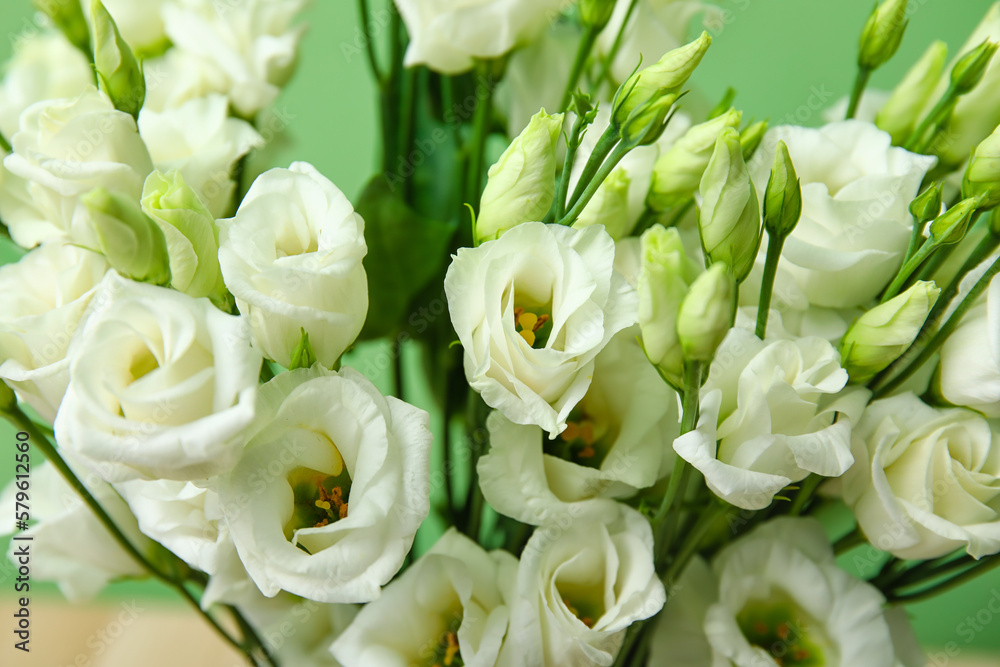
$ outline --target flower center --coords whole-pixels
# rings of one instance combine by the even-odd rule
[[[323,527],[346,517],[348,513],[348,501],[352,479],[344,466],[337,475],[330,475],[308,468],[300,467],[291,471],[287,478],[293,493],[293,511],[291,517],[284,527],[286,538],[290,539],[296,530],[304,528]]]
[[[589,603],[585,600],[575,600],[565,597],[561,600],[568,610],[587,627],[592,629],[600,615],[598,605]]]
[[[610,426],[603,421],[595,418],[578,406],[571,413],[566,427],[557,439],[543,441],[543,449],[546,454],[582,465],[599,469],[613,442]]]
[[[429,667],[464,667],[465,663],[461,655],[457,632],[461,624],[462,614],[458,613],[448,624],[445,629],[424,654],[428,658],[423,664]]]
[[[515,307],[514,312],[515,331],[531,346],[537,348],[544,348],[552,328],[550,315],[546,313],[539,314],[521,307]]]
[[[737,616],[738,625],[749,643],[766,650],[780,667],[822,667],[827,664],[825,647],[830,646],[817,623],[793,601],[784,595],[776,599],[751,600]]]

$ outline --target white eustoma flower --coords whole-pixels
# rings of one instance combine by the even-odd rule
[[[867,539],[878,548],[905,559],[927,559],[939,557],[961,548],[976,558],[1000,552],[1000,434],[981,416],[967,409],[933,409],[910,392],[872,402],[855,428],[853,436],[853,449],[856,463],[843,479],[842,491],[845,502],[852,508]]]
[[[616,515],[605,521],[571,519],[536,529],[522,552],[508,636],[510,647],[522,667],[582,667],[594,665],[607,666],[612,664],[624,638],[626,629],[634,622],[654,616],[662,607],[667,596],[653,565],[653,539],[649,521],[633,509],[619,503]]]
[[[228,0],[224,2],[198,1],[166,4],[163,8],[165,31],[176,49],[202,60],[205,67],[213,71],[212,78],[222,85],[215,91],[227,95],[235,111],[244,118],[251,118],[260,110],[275,100],[281,88],[290,78],[296,65],[298,46],[304,31],[304,26],[294,26],[293,22],[305,6],[304,0]]]
[[[180,49],[170,48],[161,56],[143,61],[143,73],[146,87],[143,111],[155,111],[159,112],[180,107],[186,102],[216,94],[226,94],[229,84],[226,74],[200,56]]]
[[[69,381],[69,362],[66,356],[75,333],[90,313],[91,302],[102,280],[110,267],[104,257],[94,252],[72,245],[51,242],[32,250],[15,263],[0,267],[0,377],[14,389],[20,399],[35,409],[42,418],[50,422],[54,419]]]
[[[31,106],[21,115],[19,131],[10,139],[14,151],[4,159],[4,165],[11,174],[5,174],[0,192],[0,215],[9,228],[13,240],[22,246],[31,247],[48,240],[69,240],[93,248],[99,247],[90,224],[90,217],[86,207],[80,202],[80,196],[98,187],[138,200],[145,178],[153,168],[149,153],[138,133],[134,119],[129,114],[116,110],[108,97],[94,88],[76,97],[43,101]],[[7,181],[13,177],[20,179],[20,183]]]
[[[129,281],[112,272],[107,276],[95,298],[96,308],[83,328],[70,356],[70,382],[54,424],[58,443],[109,482],[141,479],[200,480],[230,469],[242,453],[243,431],[253,419],[261,357],[250,345],[245,321],[217,310],[207,298],[196,299],[170,289]]]
[[[910,238],[913,219],[908,210],[909,203],[917,194],[920,183],[935,159],[892,146],[889,134],[868,123],[849,119],[814,129],[782,125],[769,130],[747,168],[762,199],[778,141],[785,141],[801,182],[803,215],[784,244],[776,284],[791,281],[810,305],[831,308],[848,308],[867,304],[890,281],[901,264]],[[758,256],[758,276],[766,253],[763,246]]]
[[[635,339],[637,333],[633,328],[617,334],[595,360],[594,379],[586,395],[571,413],[568,427],[554,440],[547,440],[537,426],[514,424],[496,411],[486,421],[490,434],[490,451],[478,461],[479,482],[486,500],[499,512],[528,524],[541,525],[557,522],[560,517],[611,516],[619,511],[613,499],[630,497],[642,488],[650,487],[670,471],[674,458],[667,445],[679,432],[677,394],[666,385],[646,359]]]
[[[702,392],[701,413],[697,429],[674,440],[675,451],[705,475],[706,483],[715,494],[730,503],[745,509],[765,509],[780,489],[813,473],[830,477],[841,476],[851,465],[851,424],[859,418],[869,394],[865,389],[845,388],[848,378],[836,350],[825,340],[815,337],[761,341],[749,329],[732,328],[718,349]]]
[[[256,629],[264,644],[279,664],[297,667],[341,667],[341,663],[330,653],[330,645],[352,622],[358,611],[358,607],[354,605],[321,603],[311,600],[306,600],[287,594],[281,594],[273,598],[264,597],[259,592],[239,602],[239,609]]]
[[[988,289],[985,301],[976,305],[967,312],[940,349],[940,368],[938,376],[938,387],[941,395],[950,403],[968,407],[993,418],[1000,417],[1000,281],[993,279]]]
[[[640,63],[653,63],[665,53],[687,43],[691,21],[698,13],[703,13],[702,24],[710,30],[723,21],[725,15],[721,9],[709,3],[692,0],[638,0],[627,25],[622,28],[630,3],[616,3],[611,19],[598,38],[596,48],[604,57],[609,54],[620,32],[623,34],[617,54],[610,70],[611,77],[617,82],[624,82]]]
[[[558,18],[565,0],[394,0],[406,26],[410,39],[404,62],[406,66],[424,65],[433,70],[446,74],[457,74],[471,69],[476,59],[495,59],[530,41]]]
[[[69,601],[84,601],[93,597],[113,580],[122,577],[139,577],[148,574],[115,540],[77,493],[50,463],[42,462],[31,466],[30,517],[38,523],[17,534],[32,541],[11,540],[8,555],[16,564],[13,554],[19,545],[30,544],[30,574],[32,581],[54,581]],[[84,474],[83,468],[64,457],[119,528],[139,551],[150,555],[154,544],[141,534],[127,506],[111,487],[95,477]],[[15,481],[11,481],[0,496],[0,507],[10,510],[0,533],[7,535],[14,533]]]
[[[363,325],[368,309],[367,277],[362,262],[367,250],[364,235],[364,222],[341,191],[308,163],[296,162],[288,169],[273,169],[256,178],[234,218],[220,220],[220,265],[226,285],[236,298],[239,311],[249,319],[255,345],[268,357],[287,367],[304,328],[319,362],[330,368],[357,336]]]
[[[61,33],[45,31],[17,42],[14,57],[6,64],[4,77],[0,85],[0,131],[8,140],[18,131],[20,114],[31,105],[44,100],[73,97],[92,87],[95,82],[92,68],[81,51],[68,42]]]
[[[444,282],[452,322],[463,346],[465,373],[471,387],[481,393],[486,403],[515,423],[540,425],[553,439],[565,429],[571,412],[590,386],[595,358],[614,334],[636,322],[637,298],[633,289],[613,270],[614,242],[601,225],[578,230],[557,225],[529,222],[514,227],[498,239],[473,248],[460,248],[448,270]]]
[[[321,602],[362,602],[378,598],[380,589],[400,568],[417,529],[429,510],[429,450],[431,442],[427,413],[394,398],[381,396],[372,383],[351,368],[338,373],[316,366],[280,374],[260,388],[259,413],[240,463],[218,482],[219,502],[227,525],[249,575],[265,595],[274,596],[281,590]]]
[[[514,589],[518,560],[509,553],[499,550],[488,553],[476,543],[451,528],[399,578],[387,586],[378,600],[364,606],[353,622],[332,645],[331,651],[341,663],[355,667],[408,667],[412,665],[441,665],[460,664],[472,667],[515,666],[510,657],[511,647],[503,645],[509,619],[508,597]]]
[[[677,595],[670,598],[656,623],[648,663],[649,667],[666,664],[676,667],[702,667],[709,664],[737,667],[777,667],[783,664],[810,664],[841,667],[919,667],[925,663],[902,608],[885,609],[885,599],[877,589],[839,569],[821,524],[814,520],[786,518],[770,521],[724,548],[709,566],[697,558],[689,564],[676,587]]]
[[[230,209],[236,185],[232,177],[235,163],[253,148],[264,144],[263,139],[247,121],[229,117],[229,100],[221,95],[213,94],[190,100],[178,107],[161,112],[143,109],[138,120],[139,132],[146,144],[156,169],[165,172],[175,169],[179,170],[187,184],[192,187],[216,218],[224,216]]]

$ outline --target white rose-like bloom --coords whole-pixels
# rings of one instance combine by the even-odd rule
[[[395,0],[396,6],[406,26],[410,39],[404,61],[406,67],[422,64],[435,71],[445,74],[456,74],[472,69],[475,59],[494,59],[531,40],[557,18],[564,3],[559,0]]]
[[[509,553],[499,550],[488,553],[476,543],[451,528],[399,578],[387,586],[378,600],[364,606],[353,622],[332,645],[331,651],[341,663],[355,667],[409,667],[413,665],[441,665],[460,664],[470,667],[514,666],[510,647],[503,645],[509,619],[508,597],[514,589],[518,560]]]
[[[863,389],[844,389],[849,377],[841,366],[839,354],[827,341],[816,337],[761,341],[750,330],[732,328],[717,351],[702,393],[701,415],[697,429],[674,440],[674,451],[703,473],[710,490],[728,502],[745,509],[765,509],[780,489],[813,473],[830,477],[841,476],[851,465],[851,424],[859,418],[869,393]]]
[[[330,653],[330,645],[353,620],[359,610],[355,605],[325,604],[310,600],[306,600],[287,594],[281,594],[273,598],[263,597],[258,590],[253,597],[239,602],[238,607],[247,619],[256,629],[263,642],[279,664],[297,667],[341,667],[341,663]]]
[[[182,106],[186,102],[216,94],[225,94],[228,89],[228,79],[224,73],[200,56],[178,49],[170,48],[161,56],[143,61],[143,72],[146,88],[146,94],[142,111],[155,111],[160,112]]]
[[[844,500],[852,508],[867,539],[879,548],[904,559],[932,559],[963,547],[974,559],[1000,551],[1000,436],[981,415],[965,409],[934,409],[910,393],[871,402],[854,430],[853,447],[856,463],[844,477],[842,489]]]
[[[939,391],[948,402],[976,410],[991,418],[1000,417],[1000,281],[994,279],[990,284],[984,303],[979,303],[968,311],[940,349]]]
[[[876,296],[891,279],[901,264],[909,241],[913,220],[908,208],[926,172],[935,163],[935,158],[914,154],[891,145],[891,135],[868,123],[849,119],[815,129],[781,125],[768,131],[748,167],[759,197],[763,197],[778,140],[785,142],[801,182],[802,196],[802,216],[794,230],[784,243],[779,270],[792,278],[812,305],[833,308],[846,308],[863,305]],[[757,260],[761,264],[766,254],[763,246]]]
[[[44,100],[73,97],[94,86],[93,70],[82,52],[67,41],[61,33],[44,31],[36,36],[18,41],[14,57],[6,64],[3,80],[0,84],[0,132],[9,139],[18,131],[20,114],[33,104]]]
[[[537,426],[514,424],[496,411],[489,416],[490,451],[478,461],[479,482],[487,502],[501,513],[528,524],[541,525],[557,522],[559,516],[585,517],[614,515],[618,510],[613,499],[633,496],[638,489],[650,487],[671,470],[674,457],[666,444],[672,442],[679,432],[677,397],[648,362],[635,339],[635,328],[618,333],[596,359],[593,381],[586,395],[571,413],[568,428],[554,440],[548,440]]]
[[[30,515],[37,523],[17,534],[32,541],[11,540],[7,556],[15,562],[13,555],[19,545],[30,545],[32,580],[56,582],[62,594],[72,602],[85,601],[95,596],[111,581],[120,577],[139,577],[149,574],[115,540],[77,493],[49,462],[41,462],[31,467]],[[141,534],[127,506],[111,487],[98,479],[79,474],[84,471],[66,457],[68,462],[115,523],[138,550],[149,555],[153,544]],[[0,496],[0,506],[5,509],[6,518],[0,535],[15,533],[14,516],[16,492],[15,481],[11,481]]]
[[[606,522],[579,519],[536,529],[523,550],[518,571],[516,599],[512,607],[508,643],[523,667],[584,667],[594,665],[607,666],[613,663],[629,624],[654,616],[662,607],[667,596],[653,565],[653,539],[649,521],[633,509],[619,503],[617,516]]]
[[[4,186],[0,191],[0,216],[8,226],[13,240],[24,247],[32,247],[44,241],[65,239],[93,248],[99,247],[86,208],[80,201],[80,196],[98,187],[138,200],[146,177],[152,170],[152,162],[131,115],[117,110],[105,94],[92,88],[77,97],[42,101],[26,109],[20,119],[20,129],[10,140],[14,152],[6,156],[3,164],[10,173],[4,177]],[[19,184],[7,182],[12,176],[24,180]]]
[[[35,409],[42,418],[50,422],[54,419],[69,381],[69,362],[66,357],[72,337],[89,314],[91,302],[102,280],[110,267],[102,255],[73,245],[52,243],[43,245],[28,253],[17,262],[0,267],[0,377],[14,389],[20,399]]]
[[[201,98],[193,99],[176,108],[161,112],[143,109],[138,120],[139,131],[148,148],[155,167],[162,172],[178,169],[187,183],[193,188],[215,217],[221,217],[229,212],[236,184],[232,177],[235,163],[253,148],[264,144],[263,139],[248,122],[229,116],[229,102],[223,95],[214,94]]]
[[[204,61],[204,66],[214,71],[212,78],[222,85],[217,91],[228,96],[237,114],[250,119],[260,110],[275,100],[281,88],[290,78],[296,65],[298,46],[304,31],[304,26],[292,26],[293,22],[305,6],[305,0],[228,0],[224,3],[202,1],[166,4],[163,8],[165,31],[176,49]]]
[[[516,226],[498,239],[473,248],[460,248],[446,274],[444,283],[452,322],[464,349],[464,371],[471,387],[481,393],[486,403],[517,424],[538,424],[554,439],[566,428],[571,411],[589,390],[595,358],[616,332],[636,323],[637,299],[635,292],[613,268],[615,243],[601,225],[577,229],[531,222]]]
[[[240,464],[218,482],[219,501],[228,528],[248,573],[263,593],[272,597],[282,590],[322,602],[367,602],[379,597],[379,589],[399,570],[419,525],[429,511],[429,452],[431,441],[427,413],[394,398],[381,396],[370,380],[348,367],[338,374],[316,366],[280,374],[260,388],[259,413]]]
[[[723,549],[709,567],[699,559],[692,560],[676,586],[678,594],[670,599],[656,623],[647,666],[670,665],[674,667],[703,667],[710,664],[738,667],[776,667],[783,664],[823,665],[829,667],[921,667],[926,663],[902,608],[884,609],[885,599],[877,589],[839,569],[821,524],[814,520],[786,518],[772,520]]]
[[[234,218],[220,220],[220,264],[225,284],[236,298],[238,310],[250,320],[254,343],[268,357],[287,367],[304,328],[319,362],[330,368],[357,336],[366,318],[368,305],[367,278],[362,262],[367,250],[364,235],[364,222],[341,191],[308,163],[296,162],[288,169],[273,169],[256,178]]]
[[[58,443],[110,483],[139,479],[199,480],[230,470],[242,452],[243,431],[252,420],[262,357],[250,346],[245,321],[217,310],[207,298],[195,299],[174,290],[133,282],[109,272],[95,301],[101,301],[84,326],[70,356],[70,382],[54,424]]]

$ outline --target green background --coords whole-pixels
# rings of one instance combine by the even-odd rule
[[[738,88],[736,104],[748,118],[769,118],[776,125],[796,116],[799,124],[816,125],[823,121],[819,113],[809,109],[810,95],[829,95],[828,104],[847,93],[853,78],[857,34],[873,4],[872,0],[729,0],[720,3],[728,12],[722,29],[713,31],[715,42],[690,83],[699,96],[708,100],[719,99],[729,84]],[[274,106],[274,120],[286,129],[269,149],[253,158],[256,169],[285,165],[297,159],[312,162],[350,196],[355,198],[374,168],[377,145],[375,90],[362,53],[356,47],[363,44],[356,22],[356,3],[345,0],[314,0],[303,19],[308,25],[298,74]],[[986,606],[992,598],[1000,599],[1000,570],[935,600],[909,608],[919,635],[932,652],[952,641],[957,648],[1000,652],[1000,620],[992,627],[994,613]],[[898,55],[872,78],[872,87],[890,88],[933,39],[943,39],[955,52],[990,4],[987,0],[911,0],[911,21]],[[28,0],[5,0],[0,6],[0,58],[6,58],[18,36],[36,28]],[[171,593],[152,584],[131,583],[112,586],[103,595],[104,599],[141,595],[170,597]],[[4,446],[0,451],[10,453],[10,462],[0,464],[0,480],[10,479],[13,467],[13,447]],[[13,445],[13,431],[2,423],[0,441]],[[970,644],[967,617],[977,618],[977,630]],[[9,584],[4,584],[0,596],[12,595]],[[846,566],[856,565],[854,555],[843,559]],[[58,595],[53,586],[41,594]],[[10,568],[4,558],[0,568]],[[0,255],[7,262],[10,252]]]

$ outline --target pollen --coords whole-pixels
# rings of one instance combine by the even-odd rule
[[[537,339],[537,331],[550,320],[550,316],[546,314],[539,315],[526,310],[520,307],[514,308],[515,327],[518,333],[530,346],[534,346]]]

